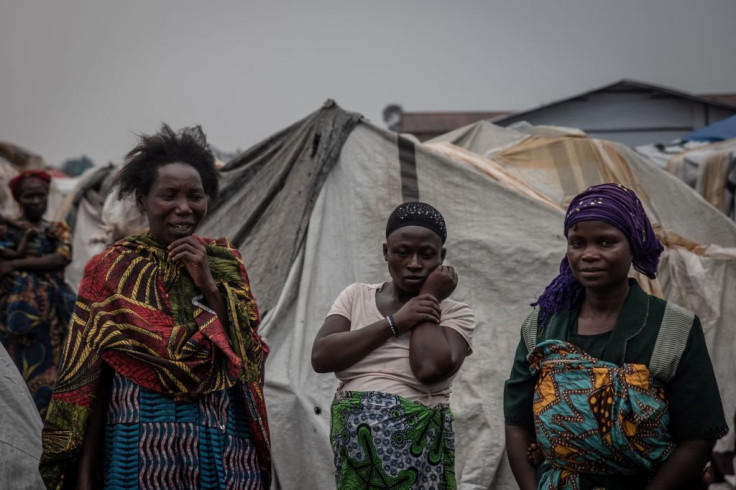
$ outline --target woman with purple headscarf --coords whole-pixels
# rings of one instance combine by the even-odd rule
[[[516,479],[521,489],[655,489],[696,488],[714,441],[727,430],[717,385],[699,318],[689,311],[644,292],[635,280],[628,278],[631,267],[654,280],[662,247],[635,192],[619,184],[603,184],[591,187],[572,200],[563,225],[568,247],[558,275],[547,287],[522,326],[522,336],[504,392],[507,454]],[[545,461],[536,467],[534,447],[540,449]]]

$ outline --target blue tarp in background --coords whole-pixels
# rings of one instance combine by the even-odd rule
[[[736,138],[736,115],[734,115],[710,125],[697,130],[689,134],[682,138],[683,143],[692,140],[714,142]]]

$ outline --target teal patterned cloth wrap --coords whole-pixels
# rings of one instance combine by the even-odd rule
[[[621,366],[591,357],[572,344],[557,340],[548,340],[537,345],[528,356],[531,371],[539,375],[535,390],[533,407],[537,442],[544,455],[546,462],[538,489],[578,489],[580,485],[579,474],[606,475],[621,475],[650,474],[668,457],[675,447],[669,432],[670,417],[664,387],[650,375],[648,368],[642,364],[625,364]]]

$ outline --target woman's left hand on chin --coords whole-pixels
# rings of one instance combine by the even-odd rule
[[[453,266],[439,265],[428,275],[423,284],[420,294],[428,293],[434,296],[439,302],[450,296],[457,286],[458,278]]]
[[[168,247],[170,258],[174,261],[180,263],[184,266],[198,288],[203,291],[211,290],[217,288],[212,277],[207,259],[206,247],[193,236],[187,236],[173,241]]]

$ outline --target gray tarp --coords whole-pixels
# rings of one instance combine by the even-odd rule
[[[409,196],[434,203],[446,217],[449,231],[447,260],[456,266],[461,280],[454,298],[473,306],[477,320],[473,355],[466,361],[456,382],[452,397],[457,433],[457,470],[465,488],[486,489],[495,478],[499,489],[510,478],[497,472],[503,458],[502,388],[519,335],[518,326],[526,314],[531,291],[539,291],[556,268],[564,242],[558,230],[562,213],[504,188],[467,165],[444,158],[424,147],[403,140],[403,163],[400,159],[397,135],[379,129],[331,105],[273,137],[228,165],[221,174],[225,186],[220,206],[214,209],[200,230],[203,235],[237,237],[252,282],[253,292],[265,314],[262,331],[272,349],[266,368],[266,395],[272,434],[276,488],[334,488],[332,455],[328,440],[330,403],[338,382],[332,374],[315,375],[310,366],[311,343],[337,293],[354,281],[378,282],[388,278],[381,251],[386,220],[392,209]],[[320,182],[313,178],[323,168],[324,182],[310,213],[308,196],[316,196]],[[519,230],[534,230],[541,241],[524,239]],[[314,161],[324,154],[335,157],[335,163]],[[251,235],[240,233],[242,223],[250,223]],[[298,229],[306,232],[300,243]]]
[[[38,470],[38,465],[41,452],[41,433],[42,423],[34,403],[23,379],[4,347],[0,343],[0,488],[18,490],[45,489]]]

